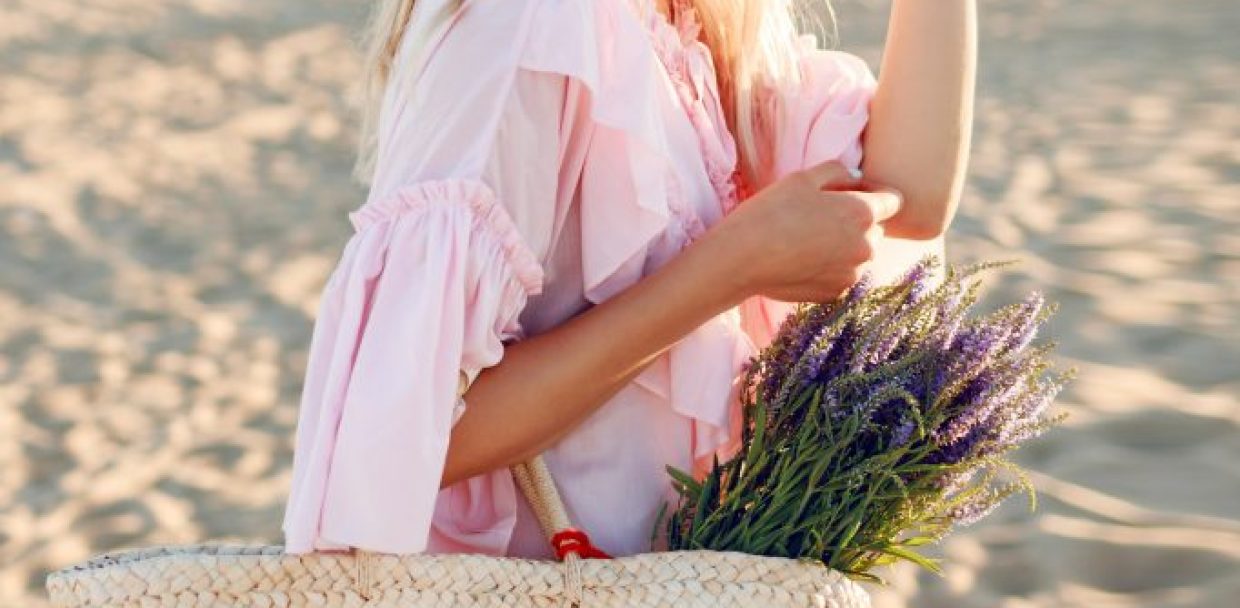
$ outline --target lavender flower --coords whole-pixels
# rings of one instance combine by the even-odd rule
[[[866,271],[861,276],[848,290],[843,297],[843,305],[846,306],[854,305],[859,302],[873,290],[873,276],[872,272]]]
[[[1005,454],[1063,419],[1046,413],[1068,376],[1047,377],[1049,346],[1031,344],[1052,308],[1037,291],[1021,302],[985,316],[969,317],[980,286],[972,276],[1001,264],[985,263],[961,269],[949,267],[942,282],[934,284],[937,260],[928,257],[912,267],[893,285],[876,285],[868,273],[836,301],[803,305],[785,321],[770,344],[745,371],[744,445],[732,459],[715,465],[702,483],[674,470],[682,502],[668,522],[668,548],[730,550],[765,555],[815,558],[836,569],[859,574],[888,559],[909,559],[916,551],[900,539],[918,535],[939,538],[952,527],[977,522],[1015,491],[1033,489],[1026,482],[996,486],[999,473],[1021,475]]]
[[[962,462],[968,458],[977,455],[983,439],[987,433],[986,427],[979,425],[967,428],[963,435],[949,442],[939,445],[937,449],[929,453],[926,461],[932,464],[954,464]]]
[[[997,500],[991,495],[984,495],[954,507],[947,513],[948,517],[958,526],[968,526],[975,523],[990,513],[1001,503]]]
[[[937,306],[936,315],[939,324],[930,333],[930,341],[941,349],[946,351],[954,342],[958,331],[964,319],[962,305],[965,304],[966,294],[964,290],[954,290],[943,299]]]
[[[966,375],[987,363],[991,357],[1005,347],[1012,330],[1008,326],[991,323],[980,322],[961,329],[949,347],[957,363],[957,372],[962,375]]]
[[[919,301],[930,289],[929,283],[932,277],[932,271],[936,261],[933,257],[927,257],[913,265],[902,277],[897,283],[908,286],[909,291],[905,305],[910,305]]]
[[[903,418],[895,428],[892,434],[891,446],[900,446],[904,445],[909,441],[916,426],[915,422],[908,418]]]
[[[1035,336],[1038,328],[1039,315],[1044,303],[1044,298],[1041,293],[1034,291],[1022,303],[1014,320],[1017,325],[1012,329],[1006,349],[1014,351],[1022,350],[1028,346]]]
[[[949,472],[934,480],[933,486],[941,491],[941,495],[945,498],[950,498],[960,493],[978,473],[976,469],[970,468]]]

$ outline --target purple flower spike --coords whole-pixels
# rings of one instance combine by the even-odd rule
[[[940,489],[945,497],[951,497],[966,488],[976,475],[978,471],[978,467],[974,467],[965,470],[961,470],[946,474],[936,480],[934,486]]]
[[[942,453],[947,458],[944,462],[956,463],[965,459],[978,453],[989,430],[985,426],[977,425],[972,428],[962,439],[944,449]]]
[[[964,298],[964,293],[960,291],[953,291],[939,304],[936,311],[936,319],[939,324],[932,332],[932,343],[937,345],[944,350],[948,349],[954,342],[965,316],[958,310]]]
[[[867,270],[861,276],[849,289],[844,298],[845,306],[854,304],[864,298],[872,289],[874,284],[872,272]]]
[[[997,507],[999,503],[991,495],[984,493],[977,497],[967,501],[963,504],[957,506],[949,511],[948,515],[957,526],[968,526],[978,521],[987,515]]]
[[[893,433],[891,446],[900,446],[905,444],[909,441],[916,426],[912,420],[905,418],[897,426]]]
[[[931,270],[933,263],[930,259],[923,259],[907,270],[900,280],[900,284],[906,284],[910,286],[907,304],[917,303],[924,295],[930,291],[929,283],[932,275]]]
[[[956,363],[954,369],[959,376],[967,376],[973,370],[990,363],[993,356],[1006,346],[1011,330],[1010,326],[1000,323],[982,323],[960,329],[949,350],[953,352]]]
[[[1024,300],[1014,320],[1017,325],[1012,331],[1007,346],[1009,351],[1018,351],[1027,347],[1036,335],[1038,326],[1038,315],[1044,304],[1044,297],[1040,292],[1034,291]]]

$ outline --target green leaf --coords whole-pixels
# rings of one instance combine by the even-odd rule
[[[669,504],[665,501],[662,503],[652,526],[649,538],[651,551],[654,550],[660,524],[664,519],[667,513]]]
[[[876,575],[865,572],[851,571],[844,571],[843,573],[851,579],[883,586],[886,586],[886,581]]]
[[[908,548],[897,545],[892,545],[879,549],[878,551],[912,562],[940,576],[944,575],[942,569],[937,560],[932,559],[922,555]]]
[[[665,468],[675,482],[681,484],[685,490],[680,493],[695,499],[702,494],[702,485],[693,478],[690,474],[669,465]]]
[[[711,469],[701,489],[697,503],[697,507],[694,518],[694,522],[695,532],[698,527],[699,522],[702,522],[708,512],[713,510],[717,503],[720,478],[720,469],[717,456],[714,456]]]
[[[847,529],[847,531],[837,545],[840,549],[848,548],[850,542],[856,534],[864,518],[863,514],[859,511],[855,511],[851,516],[852,522]]]
[[[753,436],[747,449],[750,455],[764,451],[766,430],[766,409],[765,404],[762,400],[758,400],[754,406],[754,425]]]
[[[900,541],[899,544],[906,547],[922,546],[928,544],[934,543],[937,540],[931,536],[917,536]]]

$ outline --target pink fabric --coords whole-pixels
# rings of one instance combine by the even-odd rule
[[[288,553],[362,548],[389,553],[460,552],[546,557],[552,554],[507,470],[498,470],[437,490],[454,416],[458,369],[471,375],[502,360],[504,343],[541,333],[632,285],[674,257],[735,205],[736,144],[724,124],[709,55],[691,21],[670,25],[643,0],[513,0],[465,6],[441,23],[433,18],[446,0],[418,0],[382,109],[379,162],[367,201],[349,215],[355,229],[321,295],[300,407],[291,489],[282,526]],[[764,345],[791,305],[753,297],[688,334],[544,455],[573,519],[606,552],[620,556],[649,550],[651,529],[661,505],[674,498],[664,466],[698,470],[715,454],[728,455],[740,439],[737,379],[748,358]],[[776,173],[832,157],[856,167],[874,78],[855,56],[815,48],[807,40],[803,59],[809,78],[778,96],[788,118],[777,132]],[[425,37],[425,52],[414,57],[412,40]]]

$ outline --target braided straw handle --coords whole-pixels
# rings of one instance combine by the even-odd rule
[[[584,533],[572,527],[565,506],[543,459],[540,455],[510,467],[515,480],[529,503],[556,555],[563,563],[565,570],[565,606],[579,606],[584,593],[581,569],[581,560],[587,558],[610,558],[610,556],[594,547]],[[352,552],[356,558],[353,563],[353,576],[355,587],[363,598],[368,600],[378,593],[374,588],[374,572],[377,556],[375,552],[354,547]],[[459,376],[456,409],[462,411],[464,404],[462,398],[471,383],[465,371],[461,370]]]

